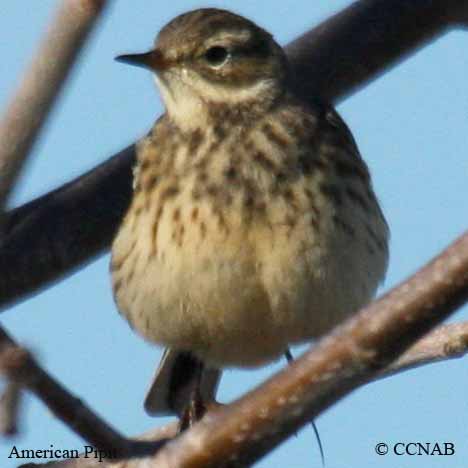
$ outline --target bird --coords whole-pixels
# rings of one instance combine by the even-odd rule
[[[216,390],[221,368],[256,368],[280,358],[292,345],[316,340],[371,300],[387,272],[389,229],[372,186],[370,174],[349,128],[331,105],[317,97],[305,100],[294,90],[297,79],[282,48],[268,31],[236,13],[216,8],[204,8],[182,13],[161,29],[150,52],[118,56],[116,60],[149,69],[154,77],[166,109],[147,135],[137,143],[132,201],[113,241],[110,267],[116,307],[135,331],[148,341],[167,348],[145,405],[148,412],[187,414],[190,395],[196,394],[208,400]]]

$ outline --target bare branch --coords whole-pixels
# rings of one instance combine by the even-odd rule
[[[107,456],[104,452],[101,461],[99,461],[99,452],[96,458],[93,453],[86,456],[83,452],[78,459],[69,459],[54,461],[47,463],[21,465],[21,467],[28,468],[38,467],[43,468],[133,468],[158,468],[158,466],[151,462],[151,458],[147,457],[143,458],[136,458],[117,460]],[[138,437],[137,440],[144,441],[150,441],[153,443],[173,438],[176,434],[178,429],[178,423],[174,421],[162,427],[157,427]]]
[[[468,299],[468,231],[431,262],[403,283],[365,308],[357,315],[338,327],[318,343],[315,347],[264,383],[233,404],[209,412],[200,423],[165,445],[152,457],[151,466],[160,467],[218,467],[233,462],[245,465],[256,461],[321,412],[353,390],[375,378],[379,373],[420,338]],[[141,464],[131,464],[132,468],[147,466],[145,459],[141,459]]]
[[[69,272],[90,261],[107,247],[117,228],[131,196],[131,173],[135,148],[131,146],[101,165],[68,184],[10,212],[4,226],[5,230],[4,237],[0,239],[0,272],[7,272],[0,282],[0,305],[6,306],[19,297],[24,298],[42,286],[56,280],[59,275]]]
[[[440,326],[407,349],[408,350],[376,376],[374,380],[386,377],[424,365],[464,356],[468,351],[468,322]],[[102,468],[110,467],[106,459],[101,463],[92,458],[81,458],[77,460],[62,460],[50,464],[50,468],[94,468],[98,466]],[[173,438],[177,430],[177,423],[175,422],[154,429],[143,435],[138,437],[138,440],[159,441]],[[112,468],[143,468],[138,460],[122,460],[117,465],[111,464]],[[34,466],[45,466],[39,464]]]
[[[131,166],[134,158],[133,147],[130,147],[83,176],[48,194],[6,214],[5,238],[0,241],[0,272],[9,271],[9,275],[3,275],[0,287],[0,303],[3,307],[44,287],[92,259],[110,244],[115,229],[128,204],[131,193]],[[467,20],[468,0],[361,0],[287,46],[287,51],[299,77],[297,90],[308,98],[322,95],[333,101],[343,98],[381,73],[400,58],[406,56],[430,39]]]
[[[464,356],[468,351],[468,322],[440,326],[413,345],[403,354],[380,373],[375,376],[376,379],[386,377],[424,365]],[[156,428],[137,438],[138,440],[159,441],[173,438],[176,434],[178,424],[175,422]],[[102,468],[107,468],[106,460],[98,464],[98,460],[91,458],[82,458],[78,460],[68,460],[58,461],[49,465],[54,468],[86,468],[98,466]],[[113,468],[139,468],[137,460],[123,460],[117,465],[112,465]]]
[[[35,140],[83,44],[105,4],[106,0],[65,0],[58,11],[47,34],[40,45],[24,78],[0,122],[0,212],[2,212],[20,171]]]
[[[427,0],[363,0],[355,2],[350,6],[312,30],[304,34],[287,46],[288,55],[295,65],[296,72],[300,78],[298,85],[300,94],[306,99],[317,94],[329,102],[338,102],[376,78],[400,61],[447,30],[467,23],[468,1],[444,0],[439,1]]]
[[[461,357],[465,356],[468,352],[468,322],[459,323],[442,326],[437,328],[412,346],[398,359],[385,369],[377,378],[387,377],[399,373],[424,365]]]
[[[380,373],[376,374],[375,379],[386,377],[427,364],[463,356],[468,352],[468,322],[440,326],[407,349],[408,350]],[[62,460],[50,464],[50,468],[94,468],[98,466],[102,468],[143,468],[146,464],[146,460],[135,459],[119,461],[116,465],[111,459],[105,459],[101,462],[94,458],[85,458],[83,454],[79,460]],[[154,429],[143,435],[138,437],[138,440],[144,440],[156,442],[173,438],[176,433],[178,424],[174,422]],[[42,467],[45,465],[39,464],[34,466]]]
[[[17,345],[0,326],[0,372],[11,381],[26,388],[36,395],[49,409],[52,413],[74,431],[95,447],[107,453],[112,454],[113,458],[119,458],[125,456],[153,453],[159,445],[133,441],[122,436],[99,417],[80,400],[72,395],[39,366],[29,352]]]

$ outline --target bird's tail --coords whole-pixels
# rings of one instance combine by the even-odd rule
[[[187,407],[193,394],[193,390],[198,378],[201,366],[200,396],[205,403],[214,401],[221,375],[221,370],[206,368],[203,363],[189,352],[183,352],[170,349],[166,349],[154,377],[145,399],[144,406],[145,410],[148,414],[156,416],[171,415],[175,414],[180,416]]]

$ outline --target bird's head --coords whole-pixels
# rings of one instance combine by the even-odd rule
[[[288,72],[287,60],[283,51],[270,34],[249,20],[225,10],[213,9],[199,9],[178,16],[164,27],[156,38],[154,49],[146,53],[119,56],[118,60],[131,64],[145,67],[153,70],[169,115],[179,124],[186,120],[202,119],[208,115],[213,107],[222,105],[234,107],[238,106],[267,109],[284,90]]]

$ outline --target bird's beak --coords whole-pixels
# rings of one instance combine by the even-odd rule
[[[139,54],[133,54],[121,55],[115,58],[117,61],[132,65],[141,67],[148,68],[154,71],[161,71],[167,69],[171,64],[163,55],[159,49],[155,49],[148,52]]]

